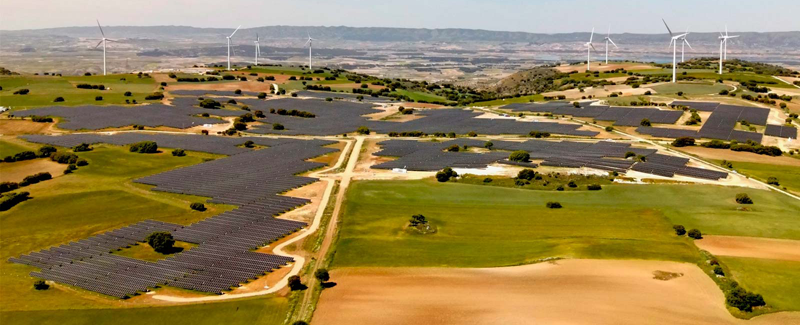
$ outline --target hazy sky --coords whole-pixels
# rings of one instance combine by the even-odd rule
[[[96,17],[105,25],[183,25],[199,27],[234,27],[239,24],[249,27],[273,25],[309,25],[369,27],[454,28],[462,28],[549,33],[588,31],[593,26],[601,31],[611,26],[612,32],[663,33],[665,29],[658,19],[663,18],[677,29],[689,27],[696,32],[718,31],[728,24],[731,31],[800,31],[800,0],[548,0],[360,0],[285,0],[281,1],[259,0],[0,0],[0,29],[29,29],[93,25]]]

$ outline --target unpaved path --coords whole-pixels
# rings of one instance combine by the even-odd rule
[[[315,324],[347,325],[356,324],[616,324],[786,324],[800,321],[800,313],[784,313],[761,316],[749,321],[734,318],[725,307],[723,294],[711,279],[694,264],[661,261],[577,260],[564,260],[555,262],[511,267],[478,269],[452,268],[347,268],[335,270],[332,275],[338,285],[323,292],[314,320]],[[653,278],[655,270],[683,274],[667,281]]]
[[[764,238],[732,236],[717,236],[710,235],[702,237],[704,239],[693,241],[699,248],[707,251],[715,255],[724,256],[746,257],[757,258],[796,261],[800,262],[800,241],[794,240]]]

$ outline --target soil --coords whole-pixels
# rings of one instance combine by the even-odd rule
[[[703,239],[694,241],[699,248],[707,251],[715,255],[724,256],[749,257],[792,261],[796,261],[800,262],[800,241],[796,240],[772,239],[766,238],[728,236],[720,236],[706,235]]]

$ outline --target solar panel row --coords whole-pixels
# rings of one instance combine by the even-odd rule
[[[794,126],[768,124],[766,127],[765,134],[766,135],[785,138],[797,139],[797,130]]]

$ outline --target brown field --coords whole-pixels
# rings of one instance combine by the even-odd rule
[[[0,135],[11,135],[34,134],[53,133],[55,123],[44,123],[34,122],[30,120],[14,119],[4,119],[0,119]]]
[[[11,163],[4,163],[0,164],[0,182],[20,182],[27,176],[43,172],[49,172],[54,177],[62,175],[64,170],[66,169],[66,165],[60,164],[45,158],[41,159],[36,159]]]
[[[658,68],[649,64],[639,63],[616,63],[612,62],[606,65],[605,63],[592,61],[591,64],[591,71],[599,71],[601,72],[613,70],[620,68],[623,68],[629,71],[637,70],[656,69]],[[584,64],[580,65],[563,65],[555,68],[560,72],[565,73],[572,71],[585,71],[587,65]]]
[[[676,148],[677,150],[696,155],[700,157],[708,159],[723,160],[745,162],[769,164],[787,166],[793,166],[800,167],[800,159],[791,158],[786,156],[772,157],[746,152],[738,152],[725,149],[717,149],[694,146],[692,147],[686,147]]]
[[[793,261],[800,261],[800,241],[794,240],[730,236],[713,236],[709,235],[700,240],[694,242],[699,248],[707,251],[715,255],[760,258]]]
[[[709,277],[695,265],[683,263],[654,261],[564,260],[555,262],[512,267],[481,269],[414,268],[346,268],[332,271],[332,279],[338,285],[324,291],[313,320],[315,324],[571,324],[785,324],[800,321],[800,313],[784,313],[760,316],[748,321],[739,320],[730,315],[725,306],[723,294]]]

